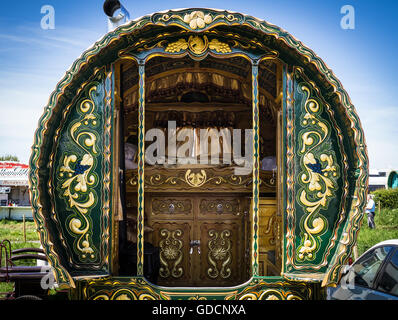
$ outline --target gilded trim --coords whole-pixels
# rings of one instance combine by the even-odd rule
[[[252,211],[252,243],[253,241],[252,250],[252,276],[258,276],[259,274],[258,231],[259,225],[259,154],[259,104],[258,81],[258,62],[253,60],[252,69],[252,106],[253,128],[253,178]]]
[[[145,65],[139,62],[138,70],[139,76],[139,100],[138,113],[138,207],[137,230],[137,237],[138,241],[137,250],[137,275],[141,277],[144,273],[144,221],[144,185],[145,181],[144,177],[145,157]]]
[[[156,286],[148,283],[144,278],[106,278],[80,281],[77,290],[75,298],[85,300],[187,300],[292,300],[307,300],[319,298],[316,288],[313,284],[302,282],[292,282],[284,280],[280,278],[268,279],[258,277],[240,286],[232,288],[219,288],[215,289],[207,288],[195,288],[195,290],[188,288],[168,288]]]

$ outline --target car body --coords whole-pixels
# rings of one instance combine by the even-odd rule
[[[328,288],[328,300],[398,300],[398,239],[381,242],[369,249],[356,260],[351,266],[347,266],[345,270],[338,286],[334,288]]]

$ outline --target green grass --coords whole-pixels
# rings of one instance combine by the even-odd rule
[[[23,227],[23,223],[20,221],[5,220],[0,220],[0,240],[8,239],[12,242],[24,242]],[[32,221],[25,221],[26,231],[26,241],[28,242],[35,241],[39,241],[38,235],[36,231],[35,223]]]
[[[25,221],[25,226],[26,242],[24,238],[23,226],[23,222],[19,221],[4,220],[0,220],[0,242],[6,239],[11,242],[11,250],[23,248],[36,247],[34,248],[40,247],[39,238],[36,229],[35,223],[32,221]],[[19,265],[31,265],[32,261],[25,260],[21,260],[16,263]],[[2,265],[4,265],[4,253],[3,258]]]
[[[0,220],[0,242],[6,239],[10,241],[12,250],[23,248],[34,247],[40,247],[39,238],[36,229],[35,223],[32,221],[25,221],[26,241],[25,243],[24,239],[23,226],[23,222],[19,221],[4,220]],[[10,282],[8,283],[0,282],[0,293],[13,291],[14,283]],[[35,265],[35,261],[29,260],[20,260],[15,264],[22,265]],[[4,251],[3,254],[3,260],[1,264],[4,267]],[[0,299],[4,297],[0,294]]]
[[[380,213],[377,208],[376,211],[375,219],[376,229],[370,229],[367,224],[367,216],[365,215],[363,219],[361,228],[358,237],[357,245],[358,251],[358,255],[360,255],[368,249],[374,245],[382,241],[387,240],[394,239],[398,239],[398,208],[396,209],[382,209]]]

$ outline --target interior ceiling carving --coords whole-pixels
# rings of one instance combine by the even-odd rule
[[[240,57],[222,59],[210,57],[200,61],[196,61],[187,56],[177,59],[162,57],[156,57],[148,61],[145,67],[146,77],[146,104],[172,103],[190,103],[194,102],[216,104],[235,104],[246,105],[249,109],[251,105],[251,66],[248,61]],[[276,76],[277,70],[276,61],[266,60],[259,65],[259,77],[260,90],[259,99],[260,107],[265,118],[270,121],[275,121],[276,107],[275,103],[276,94]],[[137,88],[138,74],[137,65],[131,64],[123,70],[121,77],[124,92],[124,107],[126,114],[135,111],[138,103],[138,93]]]

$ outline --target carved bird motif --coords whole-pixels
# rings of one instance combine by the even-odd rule
[[[80,159],[75,166],[74,175],[77,175],[82,174],[91,167],[89,166],[91,165],[82,165]]]
[[[316,163],[308,163],[307,166],[314,172],[319,174],[323,174],[322,167],[318,159],[315,159]]]

